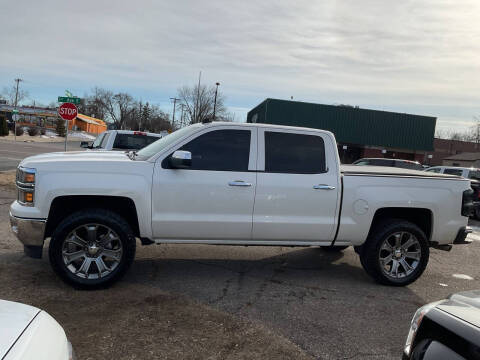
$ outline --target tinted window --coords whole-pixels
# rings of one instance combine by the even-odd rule
[[[370,165],[370,161],[368,160],[361,160],[354,162],[354,165],[358,165],[361,166]]]
[[[461,169],[445,169],[444,172],[444,174],[448,174],[462,176],[463,170]]]
[[[371,159],[369,165],[376,166],[382,166],[393,167],[394,165],[394,164],[393,160],[383,159]]]
[[[395,164],[395,166],[400,168],[411,169],[416,170],[423,169],[421,165],[416,163],[404,161],[396,161]]]
[[[248,167],[250,148],[250,130],[217,130],[201,135],[177,150],[183,150],[190,151],[192,155],[192,163],[191,170],[231,171],[235,171],[244,172],[248,171]],[[163,168],[168,168],[168,159],[162,163]]]
[[[113,149],[130,150],[137,150],[141,149],[150,144],[158,140],[160,138],[151,136],[136,134],[121,134],[117,133],[113,146]]]
[[[431,168],[424,171],[429,172],[440,173],[441,169],[439,168]]]
[[[480,171],[476,170],[473,170],[469,171],[469,173],[468,178],[478,180],[480,180]]]
[[[318,136],[288,133],[270,132],[265,132],[265,171],[279,173],[321,173],[326,171],[324,140]]]

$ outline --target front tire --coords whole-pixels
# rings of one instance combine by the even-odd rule
[[[360,255],[361,259],[361,263],[367,273],[378,282],[385,285],[398,286],[405,286],[415,281],[424,271],[427,265],[429,258],[429,248],[427,239],[423,231],[416,225],[407,221],[396,219],[383,221],[375,228],[370,236],[362,247]]]
[[[111,211],[100,209],[87,209],[72,214],[67,217],[58,225],[51,238],[49,249],[49,257],[53,270],[67,283],[77,288],[90,289],[103,288],[112,284],[123,276],[132,263],[135,256],[135,236],[129,225],[122,217]]]

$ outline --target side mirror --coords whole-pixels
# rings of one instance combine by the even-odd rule
[[[81,141],[80,143],[80,147],[83,148],[90,148],[90,145],[88,141]]]
[[[187,151],[177,150],[172,155],[169,160],[169,162],[172,168],[179,169],[183,169],[190,168],[192,164],[192,157],[191,152]]]

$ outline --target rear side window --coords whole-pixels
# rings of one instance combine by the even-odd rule
[[[461,169],[445,169],[443,173],[446,174],[461,176],[462,176],[463,170]]]
[[[137,150],[141,149],[150,144],[158,140],[160,138],[151,136],[136,134],[123,134],[117,133],[113,146],[113,149],[126,150]]]
[[[425,170],[427,172],[440,173],[441,169],[442,168],[433,168]]]
[[[183,150],[191,152],[192,158],[192,166],[186,170],[232,171],[239,172],[247,172],[249,160],[251,132],[250,130],[215,130],[199,136],[177,150]],[[162,162],[162,167],[169,168],[168,157]]]
[[[265,132],[265,171],[276,173],[292,173],[307,174],[322,173],[326,171],[325,152],[324,140],[319,136],[289,133],[271,132]]]

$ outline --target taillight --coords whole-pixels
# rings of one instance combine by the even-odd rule
[[[134,135],[139,135],[146,136],[147,134],[148,133],[138,131],[134,131]]]
[[[474,206],[473,204],[474,192],[472,189],[468,189],[463,192],[462,201],[462,209],[461,213],[463,217],[464,216],[468,217],[473,215]]]

